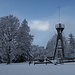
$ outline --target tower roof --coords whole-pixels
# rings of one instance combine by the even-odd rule
[[[56,24],[55,26],[56,30],[58,28],[62,29],[60,28],[65,28],[65,25],[60,23],[58,24]]]

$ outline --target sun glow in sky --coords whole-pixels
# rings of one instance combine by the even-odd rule
[[[34,35],[34,39],[33,44],[38,45],[46,46],[47,43],[56,32],[55,27],[55,25],[59,23],[59,8],[58,10],[59,3],[60,1],[60,22],[64,24],[65,24],[65,28],[64,33],[67,38],[69,34],[72,33],[75,35],[75,0],[0,0],[0,16],[3,17],[1,16],[6,16],[10,14],[11,14],[18,17],[21,21],[24,19],[26,19],[28,22],[29,27],[30,25],[31,31],[30,33],[33,35]]]

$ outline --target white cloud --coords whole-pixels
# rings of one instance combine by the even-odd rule
[[[30,22],[29,21],[29,25],[31,29],[36,30],[40,30],[44,31],[48,30],[50,25],[49,22],[50,21],[44,21],[38,20],[34,20]]]

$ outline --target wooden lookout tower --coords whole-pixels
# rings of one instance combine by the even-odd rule
[[[60,23],[56,25],[55,26],[55,27],[57,31],[57,35],[56,44],[55,48],[54,55],[53,59],[55,60],[57,58],[63,59],[65,56],[64,55],[64,51],[63,38],[62,33],[65,27],[65,25]],[[60,46],[59,44],[60,42]]]

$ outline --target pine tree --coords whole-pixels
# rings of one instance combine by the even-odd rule
[[[69,47],[70,57],[75,57],[75,40],[73,36],[73,34],[69,34]]]
[[[48,54],[47,55],[47,56],[52,57],[54,54],[56,42],[56,39],[57,35],[55,34],[48,42],[46,48]]]
[[[22,61],[26,61],[29,60],[31,56],[30,57],[31,44],[33,40],[33,36],[31,35],[30,35],[29,31],[30,33],[30,29],[28,25],[28,22],[24,19],[21,25],[21,26],[18,31],[18,36],[17,34],[16,40],[18,44],[16,50],[17,48],[17,54],[16,55],[23,57],[24,57],[24,60]]]

